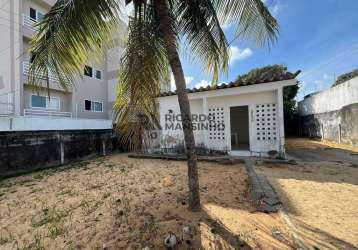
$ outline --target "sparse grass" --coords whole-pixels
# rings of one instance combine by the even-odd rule
[[[32,228],[33,227],[40,227],[44,225],[52,223],[53,224],[55,224],[61,222],[61,220],[69,215],[69,211],[67,211],[63,209],[57,208],[56,206],[50,207],[45,203],[42,208],[39,217],[38,215],[33,217],[31,221]]]
[[[67,187],[69,188],[63,189],[59,192],[59,195],[66,195],[71,197],[78,196],[79,194],[75,189],[74,187]]]
[[[33,175],[33,179],[40,181],[40,180],[44,179],[44,178],[48,173],[45,171],[41,171],[43,172],[39,172]]]
[[[50,225],[48,229],[48,237],[50,237],[52,239],[56,239],[58,236],[66,234],[68,231],[68,230],[64,223],[62,222],[58,223],[55,223]]]
[[[97,210],[103,203],[103,201],[99,200],[89,200],[85,198],[85,199],[82,200],[79,206],[80,206],[85,217],[91,214]]]
[[[32,241],[24,240],[22,243],[18,244],[17,249],[20,250],[45,250],[45,248],[43,242],[43,236],[42,236],[37,233],[36,233]]]
[[[158,226],[154,221],[152,218],[148,223],[145,223],[141,232],[141,240],[144,244],[148,242],[152,239],[156,237],[157,237],[159,231],[159,227]]]
[[[182,227],[187,225],[194,229],[195,234],[189,249],[213,249],[203,243],[206,238],[202,234],[205,230],[197,225],[209,215],[205,212],[191,213],[187,211],[187,202],[183,205],[180,201],[185,199],[187,192],[187,168],[185,163],[151,160],[128,159],[124,154],[110,157],[102,157],[95,160],[75,163],[6,180],[0,181],[0,197],[6,198],[0,203],[0,249],[101,249],[105,245],[110,249],[141,249],[148,245],[152,249],[163,249],[163,236],[172,231],[181,238]],[[238,235],[244,221],[249,224],[245,215],[251,206],[245,197],[247,187],[246,174],[243,166],[220,166],[213,164],[200,165],[200,184],[208,187],[202,195],[203,206],[214,205],[204,209],[217,219],[228,220],[224,222],[230,231]],[[270,217],[258,217],[259,224],[267,218],[278,222]],[[271,244],[276,240],[270,239],[264,243]],[[239,195],[241,203],[235,201]],[[178,197],[183,197],[178,203]],[[5,225],[10,225],[5,231]]]

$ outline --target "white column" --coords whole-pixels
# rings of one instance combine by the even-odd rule
[[[277,89],[277,108],[278,114],[277,112],[278,118],[278,122],[279,128],[278,126],[279,140],[279,151],[280,157],[285,157],[285,137],[284,124],[284,120],[283,93],[283,88],[281,87]]]
[[[104,137],[102,140],[102,155],[105,156],[106,156],[106,141]]]
[[[206,118],[208,117],[208,113],[207,98],[205,97],[203,97],[203,101],[202,112],[205,116]],[[209,131],[207,130],[202,132],[205,134],[204,135],[204,143],[206,147],[209,147],[208,139],[208,135]],[[208,120],[207,120],[204,122],[208,123]]]
[[[62,140],[60,143],[60,160],[62,166],[65,162],[64,147],[64,143]]]

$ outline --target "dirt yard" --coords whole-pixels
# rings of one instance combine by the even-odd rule
[[[358,147],[353,146],[351,145],[335,143],[330,141],[312,140],[305,138],[291,138],[287,139],[286,147],[288,150],[293,149],[325,149],[329,148],[343,150],[349,151],[352,153],[358,153]]]
[[[317,162],[324,161],[337,162],[350,163],[354,166],[358,167],[358,148],[349,145],[341,144],[325,141],[315,140],[311,140],[303,138],[295,138],[291,139],[288,139],[286,145],[286,151],[289,156],[299,161],[310,162]]]
[[[278,215],[270,215],[257,212],[247,197],[248,189],[247,175],[243,165],[219,165],[211,163],[199,163],[200,187],[203,207],[202,212],[197,213],[187,212],[187,179],[185,162],[171,162],[167,161],[130,159],[125,155],[115,155],[91,161],[82,162],[59,168],[1,181],[0,186],[0,249],[142,249],[146,247],[150,249],[164,249],[163,241],[167,232],[174,232],[179,240],[184,239],[177,248],[182,249],[293,249],[292,239]],[[182,234],[185,226],[190,226],[190,233]]]
[[[264,173],[277,192],[291,221],[296,228],[299,236],[303,239],[304,243],[315,249],[358,249],[358,243],[358,168],[348,162],[331,162],[322,160],[318,162],[305,162],[299,161],[297,165],[266,164],[257,168],[260,171]],[[306,149],[314,149],[317,145],[316,141],[302,140],[289,141],[289,145],[291,150],[298,147]]]

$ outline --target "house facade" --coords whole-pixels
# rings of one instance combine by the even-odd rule
[[[268,151],[275,150],[284,156],[285,152],[284,120],[283,113],[283,88],[287,86],[296,85],[297,81],[295,78],[299,72],[295,74],[290,73],[277,79],[263,80],[244,85],[235,83],[225,84],[219,86],[188,90],[193,122],[194,133],[196,144],[212,150],[227,151],[233,155],[247,156],[254,155],[266,155]],[[160,115],[161,131],[161,147],[174,147],[184,142],[181,121],[180,112],[176,92],[165,92],[158,98]]]
[[[60,87],[57,77],[50,75],[50,98],[48,98],[46,88],[36,93],[27,83],[27,78],[31,61],[31,56],[28,52],[30,41],[36,32],[35,24],[42,19],[56,1],[52,0],[13,0],[5,1],[0,10],[0,31],[2,35],[0,42],[0,116],[11,116],[17,119],[26,117],[35,120],[39,118],[43,120],[48,118],[67,119],[67,123],[74,123],[68,119],[85,120],[91,119],[98,120],[112,120],[112,108],[116,95],[116,86],[121,53],[124,49],[124,44],[118,39],[115,47],[107,49],[100,63],[96,60],[89,60],[84,67],[83,77],[77,76],[73,86],[65,90]],[[118,37],[126,35],[126,26],[123,22],[123,26],[118,31]]]

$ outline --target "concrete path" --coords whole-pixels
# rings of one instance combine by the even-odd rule
[[[258,207],[259,211],[267,213],[277,213],[281,206],[281,203],[275,191],[272,187],[269,182],[264,175],[255,171],[255,164],[256,160],[253,158],[245,158],[245,166],[248,173],[249,179],[251,186],[251,197]]]

